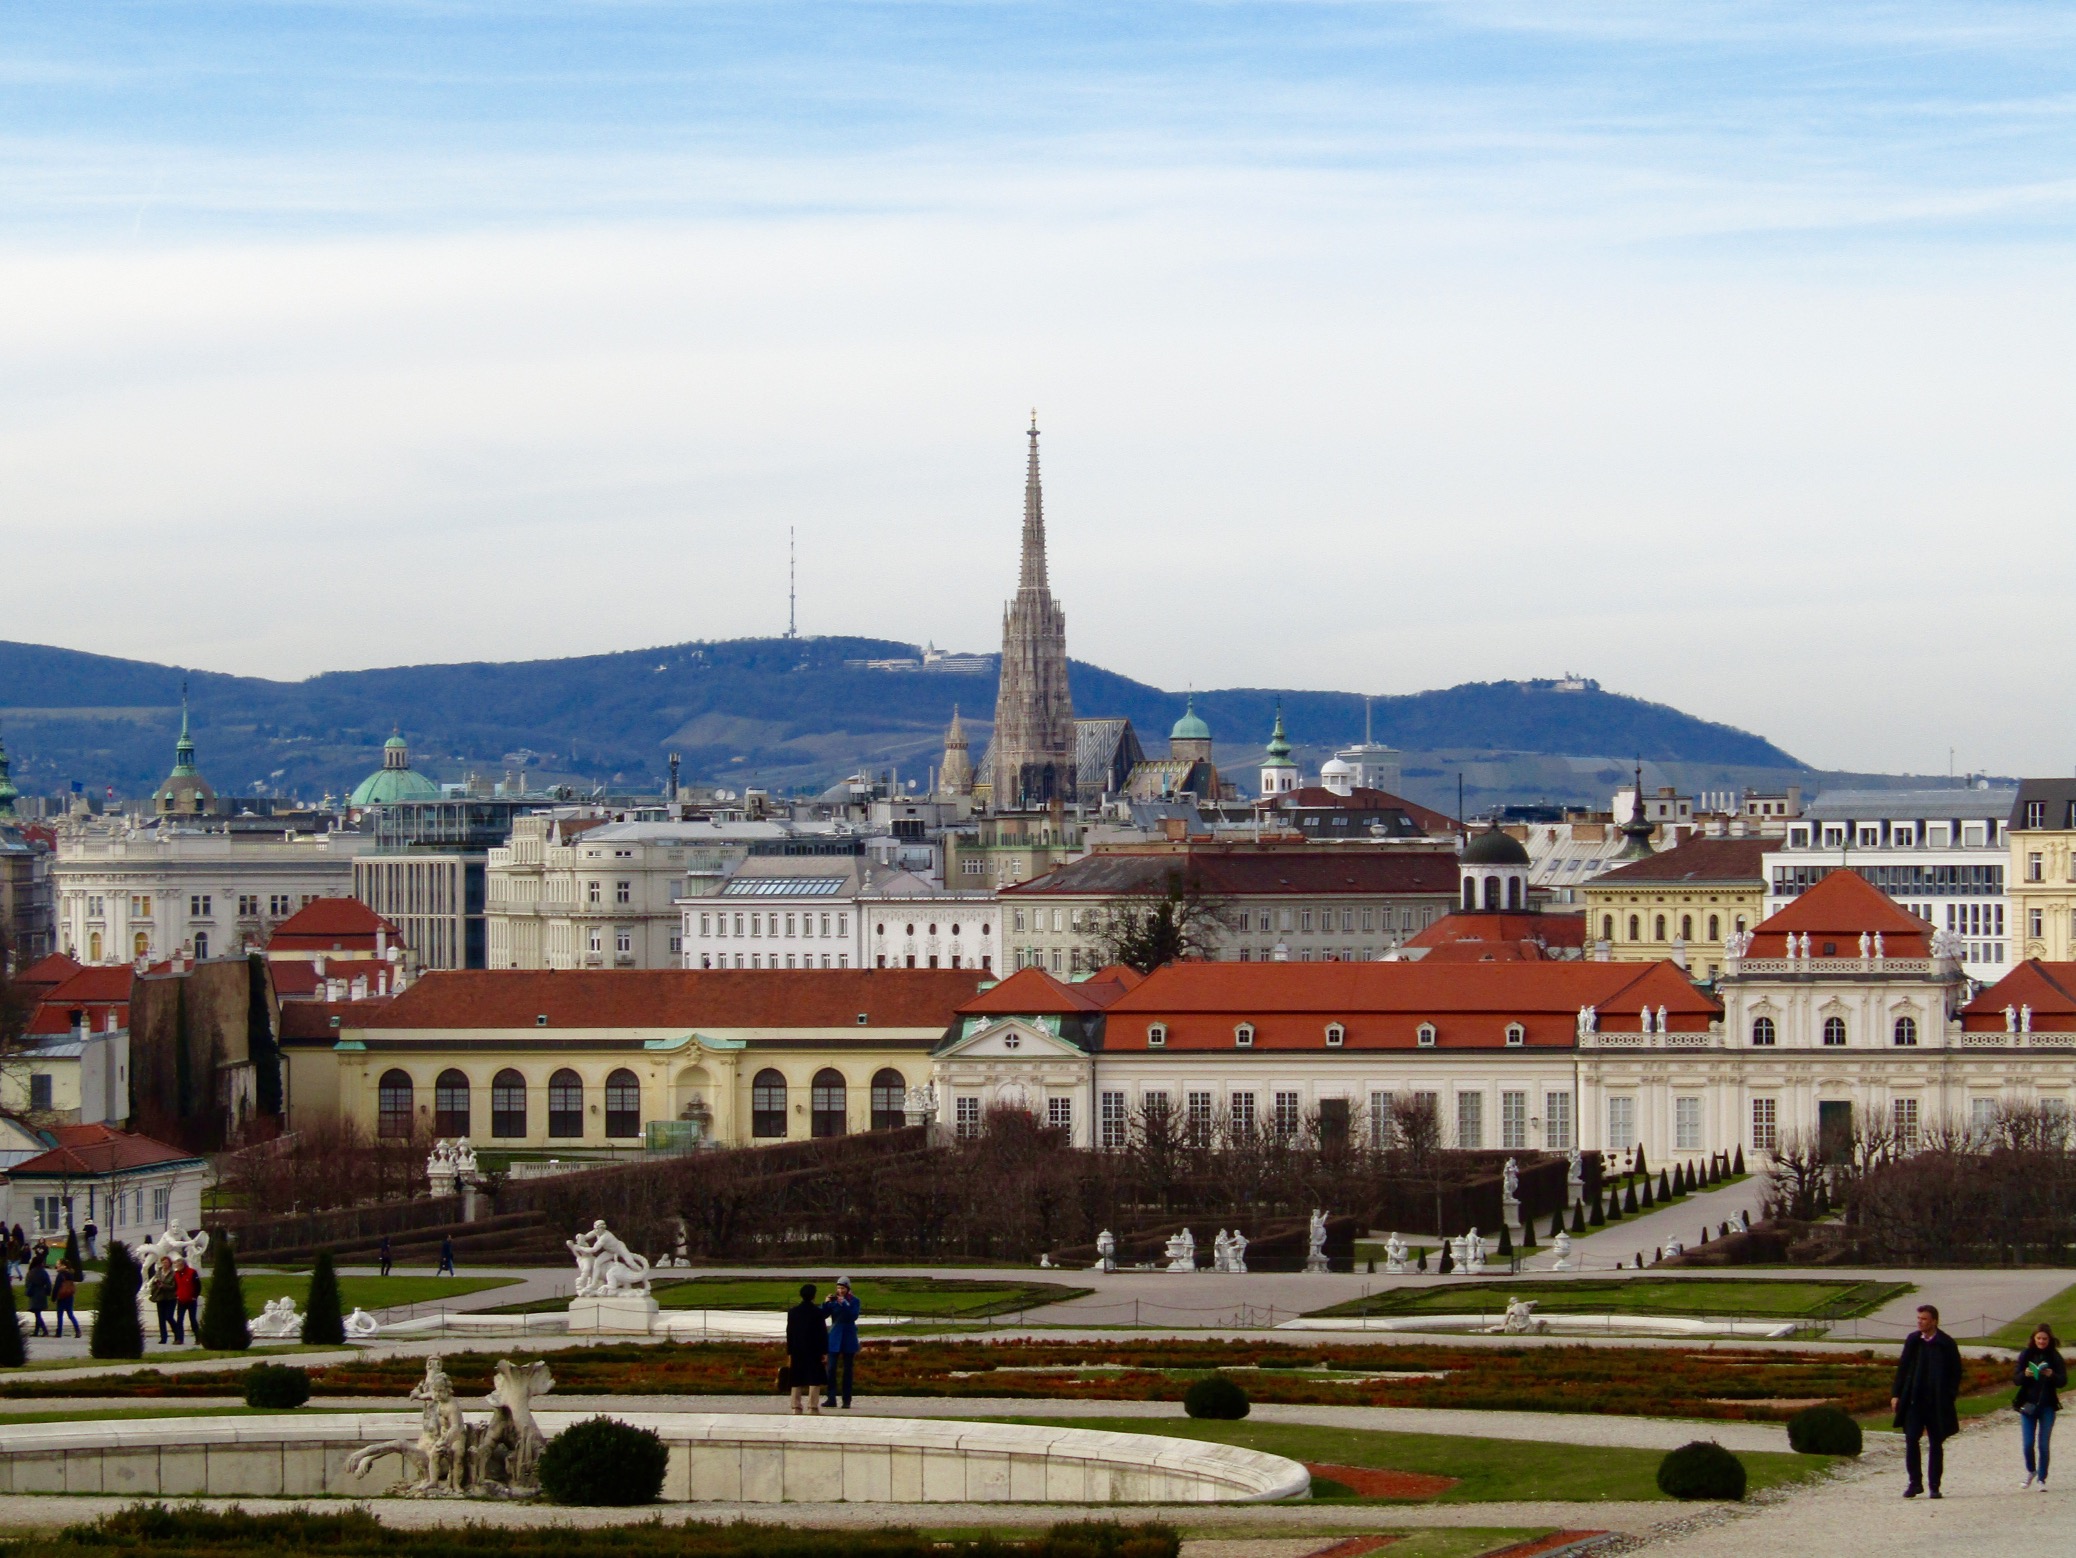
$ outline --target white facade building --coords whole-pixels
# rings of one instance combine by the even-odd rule
[[[995,968],[998,919],[990,893],[943,891],[923,877],[864,857],[752,856],[723,881],[679,900],[685,968]]]

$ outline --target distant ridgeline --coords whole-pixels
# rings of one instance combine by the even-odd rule
[[[668,752],[683,753],[685,782],[821,788],[857,769],[898,767],[903,779],[925,780],[956,702],[981,753],[995,701],[997,658],[862,638],[743,639],[532,662],[450,664],[328,673],[295,683],[199,672],[43,646],[0,642],[0,728],[24,794],[56,794],[77,781],[93,792],[147,793],[166,773],[179,723],[181,684],[187,680],[199,765],[221,793],[340,794],[380,762],[381,743],[397,728],[409,739],[415,767],[443,781],[525,767],[529,782],[661,786]],[[1759,782],[1759,774],[1804,771],[1801,763],[1760,737],[1576,680],[1484,683],[1368,701],[1375,739],[1406,751],[1409,793],[1454,801],[1454,771],[1476,764],[1476,792],[1607,799],[1608,777],[1637,755],[1679,782]],[[1197,691],[1194,708],[1216,735],[1220,766],[1242,772],[1267,738],[1278,700],[1305,767],[1364,735],[1365,701],[1360,694],[1263,688]],[[1163,753],[1183,697],[1077,661],[1070,675],[1077,716],[1129,716],[1150,753]]]

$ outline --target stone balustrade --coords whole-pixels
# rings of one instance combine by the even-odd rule
[[[1185,1503],[1270,1500],[1304,1496],[1311,1478],[1299,1462],[1240,1447],[1147,1435],[1048,1426],[868,1417],[770,1414],[630,1413],[621,1420],[657,1431],[670,1450],[663,1499],[674,1502],[948,1502]],[[347,1475],[346,1460],[362,1446],[417,1436],[421,1416],[417,1412],[143,1419],[11,1425],[0,1448],[0,1494],[69,1493],[154,1497],[380,1497],[400,1478],[402,1466],[388,1458],[360,1478]],[[591,1414],[535,1413],[548,1438]]]

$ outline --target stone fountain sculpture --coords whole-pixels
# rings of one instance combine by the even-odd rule
[[[493,1409],[487,1422],[471,1424],[465,1418],[439,1355],[428,1357],[425,1377],[409,1394],[422,1404],[421,1430],[416,1440],[392,1440],[364,1447],[347,1459],[347,1473],[362,1476],[377,1462],[392,1453],[404,1462],[404,1478],[389,1491],[402,1496],[528,1497],[539,1491],[536,1470],[545,1442],[531,1411],[532,1398],[551,1392],[554,1380],[544,1360],[522,1365],[505,1358],[496,1365],[493,1389],[485,1401]]]

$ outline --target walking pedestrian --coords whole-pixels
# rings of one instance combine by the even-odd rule
[[[174,1339],[175,1307],[175,1286],[171,1258],[161,1256],[153,1265],[147,1290],[156,1310],[159,1328],[159,1341],[162,1346]]]
[[[33,1317],[33,1335],[43,1336],[48,1334],[44,1316],[44,1310],[53,1286],[52,1276],[43,1253],[39,1251],[30,1261],[24,1281],[24,1289]]]
[[[54,1324],[54,1335],[61,1338],[65,1321],[69,1315],[73,1325],[75,1338],[82,1336],[74,1304],[78,1283],[78,1273],[67,1263],[61,1261],[55,1275],[52,1292],[55,1307]]]
[[[200,1342],[198,1312],[201,1284],[200,1272],[183,1258],[176,1258],[173,1274],[175,1307],[174,1312],[174,1339],[176,1343],[184,1342],[187,1327],[193,1327],[197,1346]]]
[[[381,1239],[379,1250],[379,1273],[383,1278],[391,1274],[392,1262],[392,1254],[390,1237],[386,1234]]]
[[[825,1393],[821,1405],[835,1407],[840,1390],[842,1408],[849,1409],[852,1404],[854,1365],[859,1346],[857,1327],[861,1306],[847,1277],[839,1277],[833,1294],[821,1307],[830,1324],[827,1342]]]
[[[97,1259],[96,1246],[99,1231],[96,1222],[89,1220],[82,1230],[85,1260],[90,1261]]]
[[[443,1236],[440,1247],[438,1264],[436,1275],[455,1276],[454,1250],[451,1236]]]
[[[2014,1374],[2017,1393],[2013,1404],[2020,1414],[2023,1457],[2027,1475],[2023,1487],[2046,1489],[2049,1468],[2050,1442],[2059,1405],[2058,1390],[2068,1385],[2067,1365],[2058,1351],[2058,1342],[2050,1326],[2038,1326],[2016,1362]]]
[[[1906,1499],[1928,1491],[1933,1500],[1942,1498],[1943,1440],[1959,1432],[1957,1404],[1963,1369],[1958,1345],[1940,1329],[1937,1306],[1926,1304],[1917,1309],[1917,1328],[1904,1342],[1891,1395],[1895,1426],[1906,1434]],[[1928,1465],[1920,1465],[1920,1439],[1929,1439]]]
[[[818,1388],[826,1382],[827,1319],[815,1302],[817,1288],[810,1282],[800,1287],[801,1302],[787,1312],[786,1342],[788,1355],[787,1377],[792,1411],[796,1416],[803,1412],[803,1402],[808,1413],[820,1415]]]

